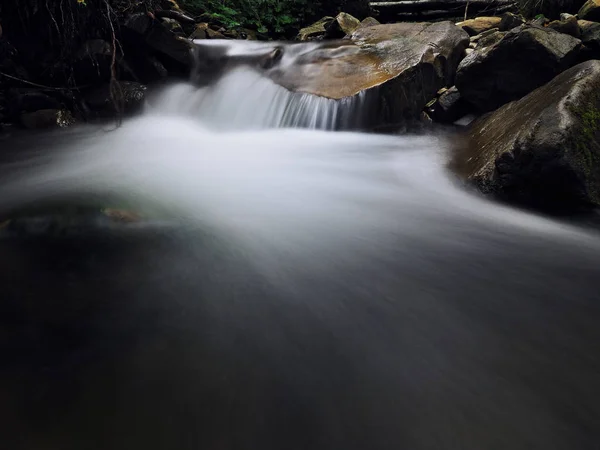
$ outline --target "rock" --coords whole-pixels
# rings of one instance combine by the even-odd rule
[[[189,39],[204,39],[208,38],[207,31],[209,27],[208,23],[204,22],[196,25],[196,27],[194,31],[189,37]]]
[[[576,18],[577,20],[577,16],[574,15],[569,13],[561,13],[560,16],[560,20],[564,21],[569,20],[572,18]]]
[[[342,12],[336,16],[336,22],[339,26],[344,35],[348,35],[355,31],[361,24],[359,20],[347,13]]]
[[[26,128],[31,129],[62,128],[68,127],[74,123],[74,120],[70,112],[64,109],[42,109],[40,110],[21,114],[20,119],[21,124]]]
[[[481,49],[487,47],[494,45],[500,41],[505,36],[506,32],[501,32],[496,29],[489,31],[494,31],[487,34],[477,41],[477,48]]]
[[[18,89],[9,89],[7,97],[7,104],[8,110],[11,116],[16,117],[22,113],[34,112],[40,110],[49,110],[53,109],[57,110],[62,108],[61,103],[55,98],[37,89],[23,88]]]
[[[502,20],[500,17],[478,17],[476,18],[467,20],[456,24],[458,26],[462,28],[471,36],[478,35],[485,31],[489,30],[493,28],[498,28]]]
[[[549,21],[545,16],[541,15],[540,15],[535,18],[535,19],[531,21],[530,25],[535,26],[541,27],[545,27],[549,22]]]
[[[496,44],[475,51],[463,59],[459,65],[456,77],[456,86],[466,100],[482,111],[490,111],[512,100],[518,99],[551,80],[554,76],[576,63],[581,47],[581,41],[568,35],[544,28],[524,25],[510,31]]]
[[[381,24],[378,20],[372,17],[368,17],[361,21],[359,26],[360,28],[364,28]]]
[[[498,32],[498,28],[495,28],[491,29],[481,33],[482,34],[476,35],[471,37],[470,40],[472,43],[478,43],[478,41],[485,38],[490,35]]]
[[[567,34],[576,38],[580,38],[581,32],[578,22],[577,18],[574,16],[570,16],[569,18],[562,20],[557,20],[553,21],[548,24],[548,28],[555,30],[562,33]]]
[[[600,0],[587,0],[585,4],[581,7],[577,15],[579,19],[582,19],[590,21],[596,21],[600,20]]]
[[[524,24],[525,20],[523,16],[509,12],[501,15],[501,21],[499,27],[499,31],[509,31]]]
[[[115,83],[112,97],[111,94],[111,84],[107,83],[91,90],[83,97],[87,105],[98,117],[113,117],[121,107],[123,114],[131,114],[140,110],[143,105],[147,87],[141,84],[136,82],[119,81]]]
[[[193,65],[193,60],[191,56],[192,45],[189,41],[177,36],[164,26],[164,24],[150,17],[146,14],[139,13],[130,15],[124,24],[122,31],[126,43],[131,51],[148,53],[148,51],[159,53],[166,65],[166,58],[171,62],[189,70]]]
[[[359,28],[346,40],[307,53],[297,60],[296,66],[290,70],[280,70],[277,64],[267,73],[274,81],[290,90],[309,93],[333,99],[340,99],[378,88],[373,97],[383,104],[376,107],[381,121],[408,121],[417,119],[425,104],[444,86],[452,85],[456,68],[469,42],[468,34],[450,22],[424,23],[409,23],[405,22]]]
[[[258,35],[256,31],[249,29],[245,28],[241,28],[243,29],[240,29],[239,37],[240,39],[249,40],[258,40]]]
[[[161,23],[170,31],[176,34],[184,34],[184,31],[182,26],[180,22],[172,18],[167,17],[163,17],[162,19],[161,17]]]
[[[581,39],[584,45],[595,52],[597,56],[600,55],[600,23],[580,20],[578,23],[582,32]]]
[[[214,30],[209,27],[209,28],[206,29],[207,38],[210,39],[226,39],[226,37],[222,32]]]
[[[429,114],[434,121],[442,123],[452,123],[464,116],[469,112],[468,104],[462,99],[460,93],[457,88],[454,86],[443,92],[432,106],[429,112]]]
[[[188,40],[176,36],[159,23],[155,22],[148,33],[145,37],[145,42],[154,50],[187,68],[191,68],[193,64],[191,53],[192,46]]]
[[[600,207],[600,61],[588,61],[571,68],[520,100],[505,105],[496,111],[475,121],[468,132],[468,145],[457,156],[454,167],[463,177],[481,188],[484,192],[496,194],[507,200],[536,207],[558,211],[570,211],[589,206]]]
[[[296,39],[301,41],[305,41],[317,39],[322,38],[327,34],[327,30],[336,19],[334,17],[326,16],[309,26],[301,29]]]

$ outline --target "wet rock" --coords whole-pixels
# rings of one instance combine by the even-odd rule
[[[587,0],[585,4],[581,7],[577,15],[579,19],[591,21],[596,21],[600,20],[600,0]]]
[[[358,28],[347,41],[334,43],[303,55],[292,70],[280,71],[276,65],[268,74],[275,82],[293,91],[299,91],[334,99],[340,99],[377,89],[378,93],[373,95],[383,104],[376,108],[386,121],[403,121],[417,119],[425,104],[444,86],[452,85],[456,68],[469,42],[468,34],[450,22],[432,23],[400,23]]]
[[[121,81],[112,84],[108,83],[90,90],[84,97],[85,102],[91,111],[98,117],[111,117],[121,113],[126,114],[131,114],[138,111],[142,108],[145,98],[147,87],[137,82],[131,82]]]
[[[24,113],[20,115],[20,122],[25,128],[30,129],[66,128],[74,123],[73,117],[69,111],[64,109],[42,109],[37,111]]]
[[[301,29],[296,39],[301,41],[305,41],[318,39],[322,39],[326,34],[328,29],[335,21],[335,17],[326,16],[309,26]]]
[[[551,80],[554,76],[576,63],[581,47],[581,41],[568,35],[545,28],[525,25],[510,31],[496,44],[475,51],[463,59],[459,65],[456,77],[456,85],[464,98],[482,111],[490,111],[512,100],[520,98]]]
[[[571,16],[563,20],[557,20],[553,21],[548,24],[548,28],[555,30],[562,33],[567,34],[576,38],[580,38],[581,32],[578,22],[577,18],[575,16]]]
[[[501,24],[502,18],[498,17],[478,17],[476,18],[467,20],[456,24],[458,26],[462,28],[471,36],[477,35],[481,33],[494,28],[498,28]]]
[[[505,31],[509,31],[524,24],[526,20],[520,15],[509,12],[501,15],[501,21],[499,25],[499,30],[504,32]]]
[[[493,113],[475,121],[468,132],[469,143],[465,152],[458,153],[454,168],[466,179],[480,187],[484,192],[498,195],[507,200],[541,208],[559,211],[570,211],[591,206],[600,206],[600,61],[589,61],[571,68],[523,98],[505,105]]]
[[[457,88],[454,86],[443,91],[434,104],[433,104],[429,113],[434,121],[442,123],[452,123],[464,116],[469,112],[469,106],[462,98]]]

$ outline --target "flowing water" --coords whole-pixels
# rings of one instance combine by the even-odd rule
[[[84,128],[69,133],[16,140],[2,169],[0,210],[5,218],[48,204],[70,203],[125,207],[146,213],[150,219],[123,226],[96,216],[55,222],[46,217],[13,220],[2,230],[0,325],[0,436],[6,449],[314,449],[464,449],[597,449],[600,445],[600,242],[599,234],[487,201],[463,190],[445,169],[450,146],[447,135],[397,136],[322,131],[361,119],[360,100],[340,102],[285,92],[251,68],[235,67],[204,87],[174,85],[151,100],[148,112],[113,131]]]

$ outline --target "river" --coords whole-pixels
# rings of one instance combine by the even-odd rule
[[[454,138],[444,133],[388,136],[327,129],[354,129],[360,121],[363,100],[342,103],[284,91],[249,69],[235,68],[202,89],[188,84],[172,85],[151,98],[146,112],[116,128],[81,127],[67,133],[23,137],[7,142],[0,191],[0,210],[5,218],[46,205],[107,205],[139,211],[149,219],[125,225],[86,213],[70,219],[34,218],[15,219],[0,232],[0,324],[0,424],[3,446],[8,449],[114,449],[413,450],[598,449],[600,441],[600,238],[597,232],[492,202],[464,189],[447,169]]]

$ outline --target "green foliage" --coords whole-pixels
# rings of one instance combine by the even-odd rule
[[[308,0],[182,0],[181,4],[185,9],[195,14],[202,14],[210,21],[217,21],[227,28],[233,28],[242,27],[254,29],[261,33],[268,33],[275,36],[288,34],[296,30],[300,25],[313,18],[320,5],[318,1]]]

